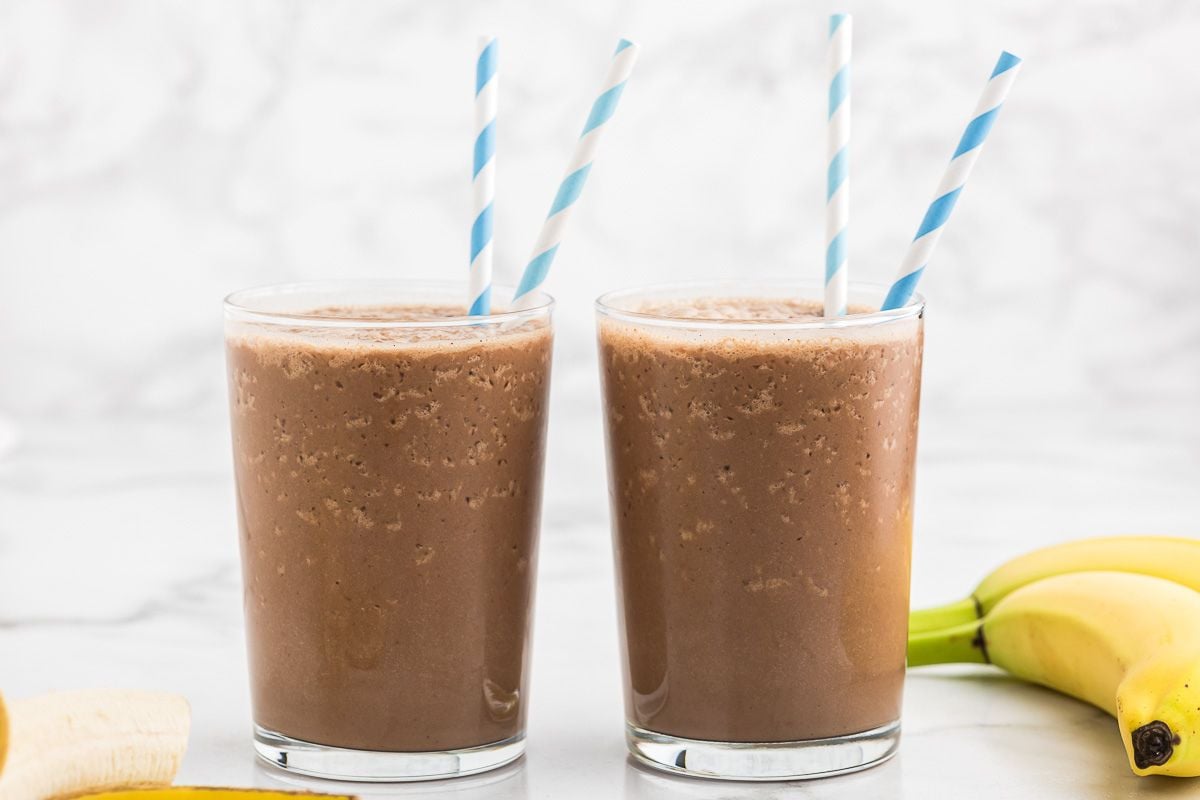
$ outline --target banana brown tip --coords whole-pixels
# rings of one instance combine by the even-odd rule
[[[1155,720],[1136,729],[1130,733],[1136,768],[1142,769],[1165,764],[1171,757],[1175,746],[1181,742],[1180,737],[1172,732],[1167,724],[1159,720]]]
[[[992,663],[989,655],[987,643],[984,632],[983,625],[979,624],[975,637],[971,640],[971,645],[980,651],[984,663]]]

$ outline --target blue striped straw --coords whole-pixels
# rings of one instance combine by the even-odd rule
[[[1001,55],[986,85],[971,120],[965,130],[938,187],[936,198],[930,205],[903,261],[897,277],[888,292],[882,306],[883,311],[902,307],[909,301],[938,241],[1019,70],[1021,59],[1006,51]]]
[[[581,193],[593,164],[599,139],[616,110],[622,93],[636,62],[638,46],[627,40],[621,39],[613,56],[602,91],[594,102],[563,179],[542,228],[513,300],[513,307],[518,310],[532,305],[533,292],[542,285],[558,251],[569,215]]]
[[[495,145],[498,92],[497,60],[498,56],[498,43],[495,37],[479,37],[476,64],[475,99],[475,136],[473,166],[473,200],[474,220],[471,230],[471,253],[469,277],[469,315],[488,315],[490,310],[493,257],[493,246],[495,178]]]
[[[851,113],[850,80],[852,21],[850,14],[839,13],[831,16],[828,45],[828,71],[830,76],[827,130],[827,163],[826,249],[824,313],[827,317],[844,315],[847,309],[849,194],[848,173]]]

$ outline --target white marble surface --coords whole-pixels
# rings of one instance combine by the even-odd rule
[[[184,691],[195,705],[195,731],[182,781],[271,785],[251,760],[219,329],[220,295],[247,284],[334,275],[466,275],[471,45],[479,30],[503,38],[498,224],[499,270],[515,278],[617,36],[639,39],[645,51],[550,281],[561,302],[535,648],[530,751],[524,763],[491,778],[402,789],[397,796],[709,798],[754,797],[1135,797],[1200,791],[1190,783],[1131,778],[1113,722],[1087,707],[984,671],[924,671],[909,680],[902,755],[870,773],[806,785],[752,787],[663,778],[630,766],[623,757],[616,635],[590,302],[603,289],[647,280],[820,272],[822,152],[821,44],[827,2],[439,2],[8,0],[0,4],[0,421],[0,621],[0,688],[14,696],[60,687],[113,684]],[[1009,47],[1028,62],[923,286],[930,299],[914,577],[917,604],[955,598],[1004,556],[1060,538],[1114,532],[1200,533],[1200,158],[1200,73],[1195,69],[1200,7],[1168,1],[846,2],[856,18],[853,275],[888,279],[998,50]]]

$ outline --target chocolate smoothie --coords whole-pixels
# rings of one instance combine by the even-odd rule
[[[920,315],[839,329],[771,329],[770,321],[819,321],[820,306],[786,299],[704,299],[686,301],[628,302],[619,310],[677,318],[673,326],[657,319],[600,315],[599,339],[606,408],[613,525],[624,623],[627,719],[639,729],[690,739],[763,743],[819,739],[866,731],[898,721],[905,664],[913,485],[922,348]],[[738,329],[691,326],[678,320],[750,320]]]
[[[517,323],[436,327],[436,321],[464,313],[461,308],[425,306],[358,307],[306,310],[315,323],[228,322],[226,336],[254,721],[267,731],[318,744],[375,751],[422,752],[470,748],[523,735],[527,704],[527,659],[539,515],[552,335],[547,314]],[[427,319],[428,327],[394,328],[383,322]],[[320,318],[358,320],[350,327],[320,326]]]

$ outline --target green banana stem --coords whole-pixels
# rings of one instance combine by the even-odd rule
[[[961,600],[941,606],[913,611],[910,615],[909,622],[909,634],[932,632],[971,622],[980,618],[978,602],[972,596]]]
[[[909,667],[946,663],[989,663],[983,633],[982,624],[978,619],[969,622],[941,630],[910,634],[908,641],[908,655],[907,662]]]

